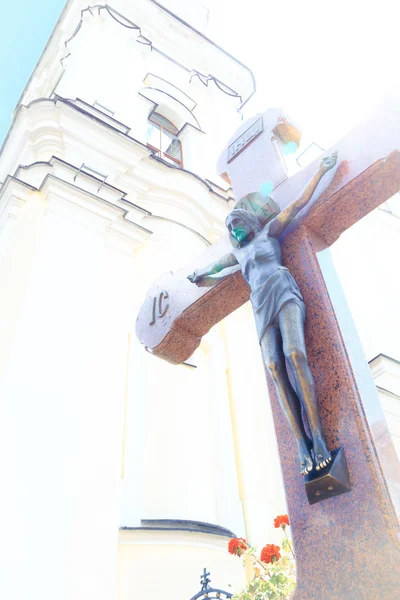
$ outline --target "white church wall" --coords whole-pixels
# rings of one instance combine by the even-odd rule
[[[390,485],[392,480],[391,469],[400,468],[393,455],[394,449],[400,459],[398,431],[398,423],[400,416],[399,387],[396,383],[398,376],[396,369],[400,354],[400,320],[398,306],[398,300],[400,293],[400,280],[398,274],[398,257],[400,253],[400,196],[397,194],[382,206],[365,217],[345,233],[332,247],[332,259],[350,311],[362,346],[363,357],[359,359],[365,371],[368,360],[380,402],[379,414],[370,414],[368,401],[365,401],[367,415],[381,462]],[[387,441],[390,437],[395,450]],[[365,374],[365,379],[370,379],[370,374]]]
[[[237,535],[246,535],[242,504],[239,494],[235,447],[232,432],[224,339],[218,327],[204,338],[200,347],[188,361],[189,365],[176,366],[156,359],[145,352],[132,333],[126,416],[120,523],[124,529],[120,533],[118,589],[118,599],[143,594],[148,580],[156,567],[157,575],[151,594],[163,593],[166,598],[175,598],[178,581],[180,593],[195,594],[200,570],[205,566],[212,571],[214,581],[225,588],[229,583],[238,587],[244,584],[244,575],[239,561],[234,561],[227,551],[228,534],[221,530],[221,536],[204,533],[179,532],[179,528],[190,528],[193,522],[231,530]],[[185,228],[162,221],[150,221],[155,227],[153,237],[136,252],[138,289],[131,314],[136,314],[150,283],[164,271],[179,268],[204,250],[206,243]],[[165,521],[170,531],[156,529]],[[179,564],[179,577],[174,571]]]
[[[400,362],[387,356],[380,354],[368,363],[376,386],[383,411],[385,415],[389,432],[399,458],[400,460]]]
[[[400,395],[391,393],[386,390],[379,389],[378,392],[379,398],[384,412],[388,427],[389,432],[397,454],[400,460]]]
[[[201,346],[188,362],[194,366],[174,366],[149,356],[133,337],[130,395],[127,426],[123,508],[121,524],[127,526],[140,525],[140,519],[182,519],[212,523],[234,530],[243,530],[242,510],[238,495],[235,459],[230,420],[224,347],[219,334],[215,331],[205,338]],[[137,255],[137,293],[132,315],[136,313],[151,283],[163,272],[178,269],[205,249],[205,243],[185,228],[162,221],[151,221],[156,227],[150,243],[143,245]],[[225,470],[223,479],[217,474],[223,463]],[[142,499],[136,503],[138,495]]]
[[[167,600],[176,600],[177,597],[190,598],[201,590],[200,577],[205,567],[211,574],[211,585],[230,592],[241,589],[245,583],[245,573],[238,558],[228,554],[226,538],[215,535],[177,531],[151,531],[121,531],[121,542],[119,548],[118,600],[131,600],[131,598],[156,598],[161,597]]]
[[[388,414],[384,412],[383,406],[379,403],[379,395],[366,358],[363,340],[361,336],[349,307],[349,298],[346,294],[346,288],[341,286],[338,274],[333,261],[331,249],[326,249],[318,255],[320,265],[342,334],[344,343],[350,360],[356,384],[359,391],[366,419],[364,426],[364,433],[367,437],[371,437],[375,445],[383,472],[396,510],[400,514],[399,496],[397,487],[396,479],[393,475],[400,467],[393,442],[390,437],[387,421]]]
[[[88,11],[83,16],[81,29],[69,44],[70,56],[64,61],[65,67],[65,72],[55,91],[59,95],[66,98],[74,99],[79,98],[90,104],[96,101],[114,113],[113,117],[130,126],[136,122],[134,114],[134,104],[138,89],[142,88],[146,67],[146,51],[136,41],[136,36],[129,30],[124,31],[124,27],[116,22],[105,12],[100,15],[96,13],[92,14]]]
[[[384,206],[375,210],[343,234],[332,248],[332,257],[365,351],[368,362],[380,353],[396,359],[400,359],[400,317],[398,307],[398,299],[400,295],[400,279],[398,275],[398,258],[400,254],[400,196],[396,195]]]
[[[276,516],[287,512],[282,480],[280,464],[271,409],[265,378],[265,374],[251,307],[246,304],[225,319],[224,323],[228,362],[227,364],[230,389],[231,415],[235,441],[240,496],[243,506],[247,538],[251,544],[261,548],[267,543],[281,543],[280,531],[273,529],[272,524]]]
[[[117,23],[106,10],[88,9],[84,0],[71,1],[22,97],[0,161],[1,198],[0,229],[0,278],[6,290],[1,296],[0,381],[3,453],[11,456],[6,468],[9,491],[4,500],[2,534],[7,550],[3,563],[6,571],[0,589],[8,599],[30,597],[38,589],[42,597],[115,599],[118,580],[120,598],[143,597],[156,563],[160,578],[153,577],[155,588],[168,585],[171,599],[195,593],[203,566],[212,569],[213,581],[222,587],[243,585],[244,575],[240,562],[226,552],[230,531],[256,539],[256,521],[263,511],[253,478],[252,490],[244,497],[244,486],[252,480],[254,454],[246,453],[243,435],[256,436],[258,449],[265,442],[261,432],[251,432],[248,417],[240,439],[231,424],[234,416],[230,357],[225,324],[214,328],[191,359],[194,366],[172,366],[147,355],[134,336],[135,317],[151,282],[163,272],[182,267],[221,235],[229,206],[227,185],[215,176],[215,158],[240,119],[237,108],[241,102],[218,89],[210,74],[239,89],[243,99],[249,92],[250,73],[229,56],[148,0],[115,0],[115,8],[141,26],[157,47],[138,43],[138,30]],[[184,172],[156,162],[146,144],[147,118],[156,109],[175,121],[183,147]],[[209,523],[214,532],[170,532],[145,529],[143,523],[164,521]],[[194,106],[179,108],[177,99],[167,99],[173,85],[179,100]],[[172,570],[178,561],[181,567],[179,588],[170,587],[177,579]],[[215,194],[204,179],[208,177],[223,186]],[[155,76],[167,80],[158,82],[161,91],[154,97]],[[192,68],[204,74],[204,82],[192,74]],[[248,314],[241,325],[246,330]]]
[[[174,13],[179,15],[185,21],[203,33],[207,26],[208,20],[209,9],[197,0],[192,0],[188,3],[187,0],[168,0],[161,3]]]
[[[204,337],[201,348],[207,347],[210,373],[209,383],[210,415],[209,427],[211,428],[213,447],[213,479],[216,501],[217,523],[229,529],[242,538],[246,536],[246,527],[243,503],[240,494],[240,483],[237,470],[237,460],[230,402],[231,395],[225,337],[225,328],[222,323],[215,327]]]
[[[28,597],[38,589],[43,598],[54,597],[54,589],[62,598],[112,598],[115,592],[120,467],[122,447],[123,401],[125,392],[127,337],[126,313],[134,290],[133,279],[124,276],[132,268],[134,241],[125,238],[125,248],[130,247],[128,254],[121,252],[121,235],[114,238],[110,227],[119,209],[106,207],[101,212],[83,194],[68,201],[69,190],[59,184],[51,186],[39,197],[34,192],[22,208],[15,236],[3,258],[2,269],[14,267],[16,258],[26,264],[26,277],[19,281],[20,302],[12,285],[2,295],[2,303],[17,303],[18,311],[7,315],[14,328],[13,338],[3,338],[1,390],[2,402],[2,449],[10,458],[6,474],[10,492],[3,498],[3,547],[8,550],[2,561],[4,572],[2,587],[10,598]]]

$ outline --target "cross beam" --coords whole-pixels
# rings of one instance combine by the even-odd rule
[[[376,118],[373,122],[362,125],[335,145],[339,155],[339,164],[335,172],[325,177],[319,185],[314,198],[286,233],[286,237],[301,223],[318,238],[318,250],[328,247],[348,228],[400,190],[400,154],[397,149],[400,144],[399,125]],[[197,287],[188,281],[186,277],[196,269],[211,263],[224,254],[230,252],[230,243],[226,235],[194,261],[175,273],[168,273],[159,278],[150,289],[138,315],[136,329],[139,339],[149,352],[174,364],[180,364],[190,357],[210,328],[243,304],[249,299],[249,289],[239,270],[211,287]],[[318,168],[319,159],[296,175],[283,181],[273,192],[273,197],[281,208],[285,209],[298,194]],[[273,179],[265,166],[262,172],[264,179]],[[275,177],[275,182],[283,176],[281,170]],[[232,173],[233,185],[235,191],[235,173]],[[286,241],[282,240],[285,255]]]

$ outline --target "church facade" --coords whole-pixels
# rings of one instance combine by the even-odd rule
[[[191,24],[153,0],[88,6],[81,0],[68,2],[18,105],[0,158],[1,202],[0,266],[2,321],[0,376],[4,430],[1,438],[8,461],[3,530],[8,549],[2,586],[14,590],[14,598],[27,598],[38,589],[42,598],[189,598],[197,592],[204,566],[211,572],[212,584],[231,592],[246,581],[240,561],[226,552],[230,536],[246,536],[257,544],[266,543],[274,515],[286,511],[281,486],[270,487],[263,474],[280,473],[251,310],[247,306],[214,329],[187,364],[174,367],[147,354],[134,335],[136,315],[150,284],[162,272],[178,269],[214,242],[224,232],[224,221],[233,203],[229,184],[216,175],[215,165],[219,152],[241,119],[240,108],[255,91],[252,71],[200,33],[208,14],[197,2],[181,3],[182,14],[190,13]],[[242,370],[255,381],[250,398]],[[244,354],[241,346],[255,346],[255,352]],[[254,432],[253,415],[260,431]]]
[[[150,356],[135,338],[135,319],[150,284],[163,272],[178,270],[218,239],[225,231],[224,222],[234,203],[229,183],[217,175],[215,167],[219,153],[240,122],[243,109],[256,90],[251,70],[203,35],[208,12],[194,0],[164,4],[153,0],[115,0],[111,5],[69,0],[20,100],[0,157],[0,276],[1,283],[0,390],[2,399],[2,455],[6,457],[1,531],[7,552],[2,559],[4,575],[2,583],[10,598],[44,598],[118,600],[141,598],[190,599],[200,589],[199,580],[205,566],[217,587],[233,592],[245,584],[247,575],[239,560],[226,552],[230,536],[246,537],[254,546],[280,542],[279,533],[272,528],[273,517],[286,511],[273,425],[251,307],[247,304],[212,329],[187,363],[176,367]]]

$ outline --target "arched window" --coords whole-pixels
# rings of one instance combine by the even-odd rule
[[[147,144],[151,149],[155,150],[158,156],[171,163],[181,168],[183,167],[182,156],[182,150],[181,143],[177,136],[179,130],[168,119],[157,113],[152,113],[148,120],[147,140]]]

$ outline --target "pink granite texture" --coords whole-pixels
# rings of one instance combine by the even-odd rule
[[[345,452],[353,491],[309,506],[303,482],[299,476],[294,439],[283,416],[272,383],[268,381],[279,448],[297,561],[298,584],[295,595],[296,600],[337,599],[392,599],[398,596],[400,585],[400,558],[399,525],[384,477],[341,335],[315,253],[322,241],[316,234],[303,225],[287,238],[284,245],[284,261],[295,277],[303,294],[307,308],[306,338],[309,361],[315,380],[320,412],[328,446],[331,450],[343,445]]]

